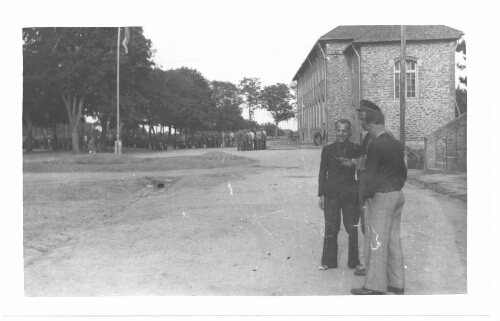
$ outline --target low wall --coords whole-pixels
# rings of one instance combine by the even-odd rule
[[[438,169],[452,171],[456,171],[467,172],[467,113],[465,113],[425,137],[425,162],[424,160],[425,169]]]

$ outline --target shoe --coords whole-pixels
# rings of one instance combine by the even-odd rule
[[[358,265],[355,270],[354,273],[357,276],[365,276],[366,272],[366,266],[362,265]]]
[[[357,295],[382,295],[385,293],[383,292],[377,291],[368,289],[364,287],[360,288],[350,290],[352,294]]]
[[[328,266],[324,265],[320,265],[319,267],[318,265],[318,270],[328,270]]]
[[[404,295],[404,288],[398,288],[390,286],[387,286],[387,291],[390,292],[391,292],[397,295]]]

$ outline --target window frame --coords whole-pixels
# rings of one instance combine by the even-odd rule
[[[406,83],[405,98],[410,100],[414,99],[418,99],[419,93],[419,83],[418,70],[419,62],[416,57],[406,56],[406,63],[408,64],[414,63],[415,69],[410,71],[406,67],[406,80],[408,81],[409,74],[411,80],[411,75],[414,75],[415,83],[415,89],[414,87],[415,96],[408,96],[408,83]],[[393,68],[393,91],[394,91],[393,95],[394,99],[400,99],[399,94],[399,79],[396,85],[396,75],[401,76],[400,58],[396,58],[398,59],[394,59],[394,63],[392,64]],[[399,68],[397,71],[396,68],[399,64]],[[398,88],[398,90],[395,89]]]

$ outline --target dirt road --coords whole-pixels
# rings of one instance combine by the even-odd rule
[[[57,211],[60,220],[64,220],[64,212],[81,212],[70,230],[59,231],[55,228],[43,227],[47,232],[45,239],[53,240],[54,246],[36,250],[36,244],[31,244],[25,252],[25,294],[29,296],[202,295],[258,295],[262,296],[319,295],[348,295],[351,288],[363,286],[363,278],[354,276],[353,271],[347,268],[347,233],[342,229],[339,235],[339,268],[326,271],[318,271],[322,248],[324,218],[317,204],[317,177],[321,149],[271,149],[263,151],[240,152],[227,148],[217,151],[254,158],[257,162],[235,167],[155,172],[42,174],[24,174],[25,194],[31,184],[62,184],[62,188],[87,184],[107,186],[117,192],[97,209],[93,207],[91,198],[85,202],[60,203],[70,205]],[[403,215],[402,232],[406,271],[406,294],[466,293],[466,207],[464,202],[408,185],[404,188],[406,203]],[[208,153],[206,149],[195,149],[139,154],[135,157],[167,157]],[[164,188],[152,189],[136,183],[142,179],[157,177],[168,182]],[[25,219],[49,208],[39,202],[37,206],[25,205]],[[120,196],[120,187],[128,184],[135,191],[126,197]],[[44,213],[47,224],[55,222]],[[25,247],[30,242],[29,233],[25,238]],[[363,236],[360,232],[360,254]],[[81,230],[81,224],[90,227]]]

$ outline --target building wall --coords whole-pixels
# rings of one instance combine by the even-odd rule
[[[455,118],[455,91],[454,87],[455,77],[455,65],[454,44],[449,41],[433,41],[431,42],[411,42],[407,43],[406,53],[407,57],[417,57],[417,98],[406,98],[406,120],[405,125],[406,141],[423,144],[424,136]],[[375,44],[371,43],[361,46],[360,51],[361,58],[362,98],[370,100],[380,106],[386,117],[386,124],[399,140],[400,116],[400,98],[395,98],[394,89],[394,63],[400,56],[400,44],[392,43]]]
[[[326,45],[326,52],[328,61],[327,74],[328,116],[328,132],[329,142],[335,141],[335,122],[342,118],[351,121],[352,127],[352,134],[351,141],[358,142],[360,141],[359,137],[360,127],[357,120],[357,114],[353,104],[352,95],[353,95],[352,84],[353,83],[351,65],[351,58],[343,53],[343,49],[351,42],[348,41],[331,43]]]
[[[453,171],[467,171],[467,114],[464,114],[426,136],[425,151],[425,162],[424,164],[426,169],[435,168]]]
[[[297,83],[298,91],[297,103],[299,119],[298,128],[300,139],[304,141],[312,142],[314,133],[322,130],[322,123],[326,122],[325,99],[324,89],[325,85],[324,59],[318,48],[318,52],[314,55],[310,56],[306,66],[299,74]]]
[[[308,142],[312,142],[314,133],[321,130],[321,124],[326,121],[328,130],[328,142],[335,140],[335,122],[342,117],[352,122],[352,141],[359,142],[361,133],[356,110],[360,99],[368,99],[380,106],[386,117],[386,125],[399,140],[400,114],[400,100],[394,96],[394,65],[400,56],[400,45],[396,43],[372,43],[357,45],[356,49],[361,58],[361,96],[359,92],[359,68],[358,57],[352,48],[343,51],[351,41],[335,41],[327,44],[323,47],[327,57],[326,88],[326,102],[324,92],[324,86],[323,57],[319,49],[315,55],[310,55],[310,63],[302,70],[298,81],[299,93],[298,97],[299,127],[300,138]],[[424,136],[455,118],[455,60],[454,43],[450,41],[407,42],[407,57],[417,58],[417,98],[406,98],[406,140],[408,145],[415,148],[423,148]]]
[[[358,121],[356,108],[358,108],[360,100],[359,87],[360,87],[359,76],[359,60],[358,56],[355,52],[352,47],[345,52],[346,60],[350,71],[351,87],[351,105],[353,106],[354,116],[353,127],[351,141],[358,142],[362,141],[362,129]],[[359,50],[357,49],[359,55]]]

